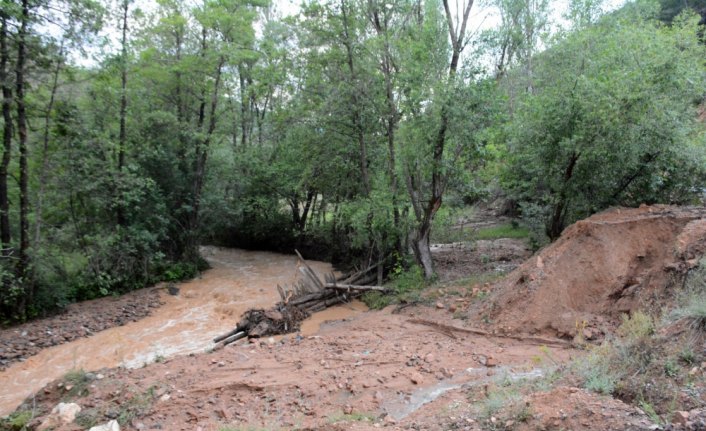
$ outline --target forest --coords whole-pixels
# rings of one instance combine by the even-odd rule
[[[435,276],[430,252],[433,230],[455,210],[500,193],[509,200],[507,209],[529,229],[537,247],[557,238],[567,225],[606,208],[655,203],[688,204],[702,200],[706,181],[706,47],[705,43],[706,3],[702,0],[634,0],[611,10],[599,0],[571,0],[561,7],[547,0],[488,0],[481,3],[440,0],[306,0],[289,14],[266,0],[158,0],[154,3],[131,0],[2,0],[0,11],[0,83],[2,87],[2,157],[0,164],[0,322],[7,323],[43,316],[76,301],[125,292],[162,280],[192,278],[205,264],[197,252],[200,244],[292,252],[346,266],[379,263],[378,277],[416,265],[428,280]],[[478,25],[481,11],[492,11],[492,25]]]

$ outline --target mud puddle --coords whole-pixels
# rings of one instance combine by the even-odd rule
[[[249,308],[267,308],[279,300],[274,285],[295,282],[297,275],[296,256],[210,247],[203,247],[201,252],[213,267],[198,278],[178,285],[181,293],[177,296],[162,294],[165,304],[143,319],[123,326],[111,328],[91,336],[46,349],[22,362],[14,364],[0,374],[0,416],[10,413],[27,397],[55,379],[74,369],[82,369],[88,371],[119,366],[134,368],[171,356],[203,351],[212,346],[211,339],[235,326],[241,314]],[[323,321],[346,318],[365,309],[363,304],[355,303],[335,307],[317,314],[304,324],[303,330],[307,333],[315,333]],[[321,262],[308,262],[318,273],[326,273],[332,270],[330,264]]]

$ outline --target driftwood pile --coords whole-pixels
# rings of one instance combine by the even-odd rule
[[[267,310],[259,309],[251,309],[244,313],[235,329],[214,339],[217,349],[244,338],[258,338],[266,336],[290,333],[298,330],[302,321],[313,313],[337,304],[348,302],[367,291],[387,292],[386,287],[367,285],[377,279],[375,272],[377,265],[337,278],[334,274],[326,274],[323,281],[297,251],[299,259],[298,266],[301,278],[291,286],[276,286],[281,299],[275,306]]]

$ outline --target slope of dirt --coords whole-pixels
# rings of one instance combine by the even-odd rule
[[[48,347],[66,343],[112,327],[121,326],[148,316],[153,310],[162,304],[158,288],[147,288],[131,292],[118,297],[107,297],[70,305],[61,314],[0,330],[0,371],[4,370],[8,365],[25,359]]]
[[[669,287],[679,281],[687,270],[695,266],[706,248],[706,208],[696,207],[644,206],[636,209],[613,209],[595,215],[568,227],[560,239],[529,260],[507,277],[496,285],[490,300],[471,310],[469,316],[477,321],[488,322],[500,330],[535,333],[542,332],[563,337],[572,337],[579,333],[586,338],[598,338],[617,323],[621,314],[643,308],[663,307],[669,295]]]

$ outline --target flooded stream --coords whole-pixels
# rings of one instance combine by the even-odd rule
[[[279,300],[275,285],[293,283],[298,276],[296,256],[210,247],[202,247],[202,254],[213,267],[198,278],[179,285],[180,293],[177,297],[163,293],[164,305],[154,310],[153,314],[139,321],[108,329],[91,336],[46,349],[22,362],[14,364],[0,374],[0,416],[10,413],[28,396],[73,369],[94,370],[115,366],[139,367],[156,359],[195,352],[201,352],[212,346],[211,339],[233,328],[244,311],[251,308],[267,308]],[[322,321],[345,318],[364,310],[364,306],[359,303],[330,308],[313,316],[303,325],[302,331],[309,334],[316,332]],[[309,261],[310,265],[321,274],[332,271],[331,264]]]

